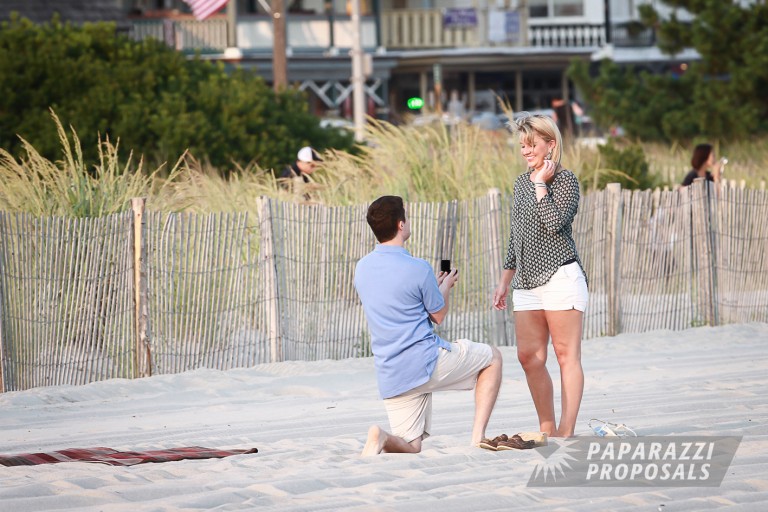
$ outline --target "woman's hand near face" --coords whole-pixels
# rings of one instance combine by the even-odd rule
[[[538,182],[549,182],[554,177],[556,166],[555,162],[549,160],[545,160],[541,169],[537,171],[534,177],[533,181]]]

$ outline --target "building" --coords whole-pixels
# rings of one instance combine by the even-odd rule
[[[644,3],[661,4],[653,0],[368,0],[359,0],[361,16],[360,32],[363,49],[370,56],[365,85],[367,114],[396,121],[407,109],[408,98],[420,97],[430,109],[456,110],[466,113],[497,110],[497,98],[506,99],[515,110],[549,109],[554,99],[572,100],[575,91],[564,73],[572,60],[606,57],[625,63],[640,63],[654,70],[671,64],[670,60],[655,47],[654,33],[638,24],[637,5]],[[36,22],[46,21],[57,9],[62,19],[76,21],[115,20],[119,29],[136,39],[156,38],[179,50],[253,69],[268,81],[272,80],[272,19],[269,0],[236,0],[228,17],[225,10],[201,22],[194,19],[183,0],[101,0],[83,1],[5,0],[0,8],[0,20],[14,10]],[[315,114],[351,117],[351,49],[353,31],[349,0],[285,0],[286,13],[288,80],[308,93]],[[697,57],[695,53],[678,56],[678,61]]]

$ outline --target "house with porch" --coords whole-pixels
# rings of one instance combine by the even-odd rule
[[[464,113],[496,110],[496,97],[506,98],[516,111],[548,108],[554,99],[570,100],[576,94],[565,73],[572,60],[608,57],[626,63],[639,63],[656,70],[674,64],[656,48],[653,31],[639,27],[637,6],[644,3],[660,4],[656,0],[285,0],[286,46],[288,82],[308,92],[312,110],[319,115],[352,117],[351,54],[354,30],[350,1],[360,2],[360,40],[367,57],[365,88],[367,114],[396,121],[408,109],[409,99],[420,98],[429,110],[446,110],[457,104]],[[6,19],[12,10],[39,22],[50,19],[55,9],[64,20],[77,21],[116,20],[119,30],[136,39],[155,38],[180,51],[253,69],[270,83],[272,76],[273,16],[269,0],[232,0],[229,7],[203,21],[196,20],[183,0],[92,0],[86,7],[82,1],[6,0],[0,8],[0,19]],[[695,58],[696,54],[676,56],[678,61]]]

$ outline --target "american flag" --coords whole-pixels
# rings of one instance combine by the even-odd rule
[[[228,0],[184,0],[191,8],[197,20],[204,20],[214,14],[227,4]]]

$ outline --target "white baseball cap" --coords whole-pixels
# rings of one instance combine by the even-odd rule
[[[314,162],[321,161],[320,157],[317,154],[313,148],[307,146],[300,149],[297,154],[297,160],[304,162]]]

